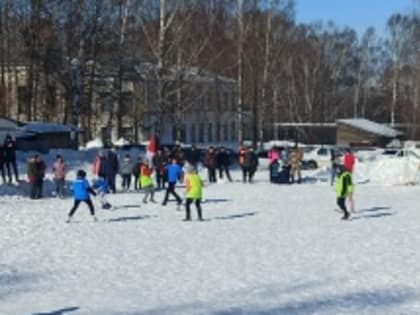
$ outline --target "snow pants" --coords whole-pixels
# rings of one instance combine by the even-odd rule
[[[347,198],[343,197],[338,197],[337,200],[337,204],[339,207],[344,213],[345,218],[348,218],[349,216],[349,212],[348,212],[346,207],[345,200]]]
[[[169,198],[169,194],[172,194],[176,199],[179,206],[182,202],[182,198],[175,192],[175,187],[176,183],[173,183],[169,182],[166,191],[164,200],[162,204],[165,206]]]
[[[185,205],[186,211],[186,215],[185,220],[191,220],[191,214],[190,207],[193,202],[195,202],[197,213],[198,218],[199,220],[203,220],[202,215],[201,203],[201,199],[195,199],[187,198],[186,201],[186,207]]]
[[[90,212],[90,213],[93,217],[95,214],[95,212],[93,204],[91,200],[92,199],[82,200],[76,200],[78,199],[74,200],[74,204],[72,209],[71,209],[69,213],[69,217],[72,217],[76,211],[82,201],[86,203],[88,205]]]

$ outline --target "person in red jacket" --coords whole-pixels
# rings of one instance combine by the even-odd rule
[[[352,173],[354,168],[355,162],[355,157],[353,153],[351,152],[350,148],[347,148],[344,157],[344,166],[347,172]],[[353,192],[354,191],[350,192],[348,196],[349,200],[349,204],[351,212],[354,212],[354,205]]]
[[[355,162],[355,157],[354,155],[349,148],[345,150],[347,151],[346,152],[344,156],[344,165],[347,171],[351,173],[353,172],[353,170]]]

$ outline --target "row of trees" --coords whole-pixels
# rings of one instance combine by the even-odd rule
[[[416,125],[419,114],[420,42],[420,3],[413,2],[413,12],[392,15],[387,22],[387,34],[379,36],[373,28],[368,28],[364,34],[358,34],[351,28],[339,28],[333,23],[296,24],[293,0],[75,0],[71,1],[51,0],[1,0],[0,5],[0,115],[13,116],[12,108],[19,103],[18,114],[29,120],[35,119],[77,124],[85,129],[87,138],[93,137],[96,114],[94,107],[98,69],[105,66],[113,68],[112,101],[107,103],[109,115],[106,123],[110,129],[122,118],[124,67],[127,60],[147,61],[155,64],[157,91],[156,111],[161,114],[173,114],[175,123],[179,121],[183,110],[188,110],[179,94],[174,107],[171,86],[165,79],[168,68],[180,70],[176,79],[182,81],[181,68],[194,67],[235,79],[237,83],[236,100],[237,123],[241,127],[245,121],[250,123],[254,140],[263,139],[275,122],[330,122],[342,117],[363,117],[392,124],[402,123]],[[16,70],[20,65],[26,69],[23,101],[18,99],[18,89],[13,88],[21,75]],[[243,128],[238,128],[238,139],[243,139]],[[138,102],[137,107],[141,108],[143,104]]]

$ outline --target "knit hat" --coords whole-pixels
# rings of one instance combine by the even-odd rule
[[[83,170],[78,170],[77,173],[77,177],[85,178],[86,176],[86,172]]]

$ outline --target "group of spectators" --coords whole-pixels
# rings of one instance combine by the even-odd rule
[[[301,183],[302,179],[301,170],[303,158],[304,153],[302,149],[297,146],[290,150],[287,148],[280,148],[275,146],[268,152],[268,156],[270,163],[270,182],[287,183]]]
[[[155,181],[157,190],[166,188],[168,180],[167,167],[175,160],[177,164],[182,167],[187,164],[198,171],[201,167],[207,168],[208,180],[210,183],[214,183],[218,180],[226,180],[232,183],[232,177],[230,171],[232,164],[237,162],[242,170],[243,178],[243,182],[252,182],[253,178],[258,167],[258,157],[252,147],[241,147],[237,156],[223,146],[218,147],[210,146],[205,150],[200,149],[193,145],[186,149],[176,145],[171,151],[165,147],[158,147],[154,154],[143,157],[138,157],[136,161],[133,161],[129,154],[125,154],[123,158],[119,160],[117,155],[115,149],[111,149],[106,153],[100,150],[93,164],[93,173],[98,177],[104,178],[108,181],[110,190],[116,192],[115,179],[118,173],[122,178],[122,186],[123,190],[130,190],[131,180],[134,176],[134,189],[136,190],[141,188],[140,174],[141,166],[147,163],[154,173]]]

